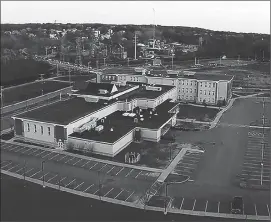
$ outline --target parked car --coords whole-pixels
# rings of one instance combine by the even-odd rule
[[[231,213],[234,214],[243,214],[243,198],[240,196],[235,196],[232,201],[231,204]]]

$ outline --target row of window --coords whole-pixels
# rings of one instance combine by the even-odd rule
[[[215,99],[214,98],[210,99],[210,98],[207,99],[199,98],[199,101],[202,102],[205,100],[205,101],[210,103],[210,102],[214,103],[215,101]]]
[[[209,83],[209,85],[206,81],[205,83],[205,87],[208,87],[208,84],[210,89],[212,87],[212,83]],[[200,86],[202,87],[203,86],[203,82],[200,82]],[[217,83],[213,83],[213,87],[215,87],[215,84]]]
[[[193,89],[190,88],[190,91],[189,88],[182,88],[182,92],[186,92],[184,91],[189,92],[189,90],[192,94],[193,90]],[[196,93],[197,90],[195,88],[194,91]],[[181,92],[181,90],[178,91]]]
[[[107,75],[103,75],[102,78],[104,80],[116,80],[116,76]]]
[[[178,83],[184,85],[189,85],[189,82],[185,80],[182,80]],[[190,84],[192,86],[194,82],[194,86],[198,85],[197,84],[197,82],[195,81],[191,81]]]
[[[209,94],[210,96],[212,92],[212,95],[215,95],[215,91],[210,92],[212,91],[210,91],[206,92],[208,91],[204,90],[204,96],[205,95]],[[203,90],[200,90],[200,94],[202,94],[203,92]]]
[[[44,130],[43,126],[40,126],[40,131],[42,135],[44,134]],[[47,128],[48,135],[51,135],[51,129],[52,128],[48,127]],[[37,126],[38,125],[34,124],[34,133],[37,133]],[[30,125],[31,124],[27,123],[27,131],[30,132]]]
[[[194,96],[190,96],[186,95],[185,97],[185,95],[181,95],[180,97],[179,95],[179,99],[187,99],[185,100],[191,99],[189,100],[193,100],[196,98]]]

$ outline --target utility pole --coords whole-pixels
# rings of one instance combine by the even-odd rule
[[[221,65],[221,55],[220,57],[220,67]]]
[[[154,44],[155,36],[155,9],[153,8],[154,17],[153,26],[153,47],[154,49],[154,45],[155,43]]]
[[[135,35],[134,40],[135,38],[134,42],[135,41],[134,49],[135,51],[134,58],[136,61],[136,45],[137,37],[135,32]]]
[[[172,71],[173,69],[173,59],[175,54],[172,53]]]
[[[100,61],[96,60],[96,68],[99,69],[99,62]]]
[[[263,51],[263,62],[264,60],[264,49]]]
[[[1,108],[3,108],[3,86],[1,86]]]
[[[105,62],[106,58],[104,58],[104,65],[105,67]]]
[[[23,170],[24,170],[23,174],[24,178],[24,188],[25,186],[25,181],[26,167],[26,160],[24,160],[24,166]]]
[[[128,68],[129,66],[129,58],[127,58]]]
[[[238,65],[240,60],[240,55],[238,55]]]
[[[256,51],[255,54],[254,60],[256,61]]]
[[[43,177],[43,188],[45,188],[45,182],[44,169],[44,165],[45,161],[43,160],[41,163],[42,167],[41,165]]]
[[[197,64],[196,61],[196,56],[195,59],[195,66]]]
[[[98,190],[99,194],[99,198],[101,202],[101,187],[102,189],[100,178],[100,174],[98,170],[97,172],[98,176],[98,180],[99,192]]]
[[[70,66],[68,71],[69,73],[69,81],[71,85],[71,73]]]

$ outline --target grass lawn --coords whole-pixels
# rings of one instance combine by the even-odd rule
[[[54,81],[44,81],[44,83],[42,82],[34,82],[30,84],[24,85],[9,89],[4,90],[3,93],[3,105],[5,106],[27,100],[28,99],[34,98],[42,95],[42,91],[43,89],[43,94],[45,94],[59,90],[70,86],[69,83],[66,83]]]
[[[187,119],[185,118],[191,119],[195,119],[198,121],[212,121],[216,116],[219,111],[219,109],[214,108],[200,107],[191,105],[187,105],[183,104],[185,105],[180,105],[180,109],[177,117],[181,119]]]

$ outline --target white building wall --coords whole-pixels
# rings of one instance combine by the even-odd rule
[[[23,120],[24,136],[26,138],[42,141],[47,142],[54,142],[54,125],[52,124],[37,122],[35,121]],[[50,135],[48,132],[48,126],[50,129]],[[43,133],[42,135],[41,128],[42,126],[43,128]],[[28,131],[28,123],[29,125],[30,131]],[[37,132],[35,132],[35,126],[36,124],[36,128]]]
[[[175,78],[171,78],[155,77],[147,77],[148,79],[148,84],[166,85],[173,86],[177,86],[178,81],[179,80]]]
[[[195,101],[197,97],[197,80],[193,79],[180,78],[178,82],[178,93],[177,91],[178,96],[178,100],[187,101]]]
[[[227,92],[228,88],[227,90],[228,81],[219,81],[218,84],[217,96],[217,100],[224,100],[224,98],[227,102]]]
[[[198,99],[197,101],[202,104],[205,99],[206,104],[216,104],[216,88],[220,86],[217,85],[217,82],[213,81],[201,80],[202,81],[198,81]]]
[[[129,145],[133,140],[134,136],[134,129],[131,131],[115,143],[114,142],[113,149],[113,153],[114,157],[116,155]]]
[[[151,130],[153,129],[140,128],[141,132],[141,135],[142,139],[150,141],[152,141],[156,142],[160,140],[160,136],[161,134],[160,129],[156,130],[158,129],[155,129]]]

